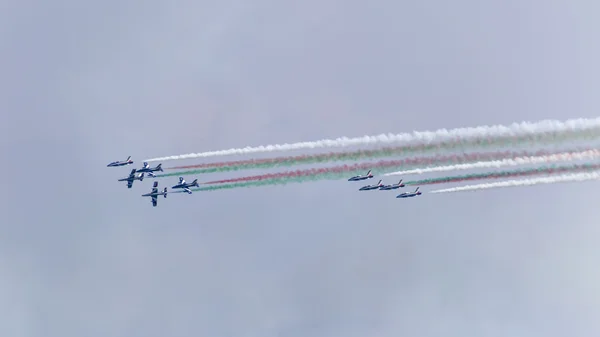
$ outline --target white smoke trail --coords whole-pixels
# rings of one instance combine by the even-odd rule
[[[592,129],[600,129],[600,118],[589,119],[581,118],[564,121],[552,120],[546,120],[535,122],[528,122],[514,123],[508,126],[504,125],[485,126],[450,129],[440,129],[436,131],[430,131],[395,134],[382,134],[375,136],[366,136],[353,138],[343,137],[335,139],[326,139],[315,141],[279,144],[253,147],[235,148],[225,150],[204,152],[145,159],[144,162],[161,161],[229,155],[308,149],[347,147],[351,146],[395,143],[428,144],[448,141],[461,142],[467,140],[485,139],[489,137],[512,137],[548,133],[557,133],[573,131],[582,131]]]
[[[494,188],[501,188],[525,186],[529,186],[541,184],[548,184],[570,182],[580,182],[592,180],[600,180],[600,171],[587,173],[568,174],[556,176],[544,177],[528,179],[504,181],[500,182],[469,185],[451,188],[435,190],[428,193],[447,193],[469,191],[475,191]]]
[[[562,161],[570,161],[586,159],[592,159],[600,157],[600,150],[587,150],[589,151],[573,152],[568,152],[550,155],[539,156],[519,157],[512,159],[506,159],[489,161],[485,161],[466,164],[461,164],[431,167],[393,172],[385,174],[383,175],[385,176],[419,174],[435,172],[442,172],[458,170],[464,170],[484,168],[497,168],[509,166],[515,166],[533,164],[548,163]]]

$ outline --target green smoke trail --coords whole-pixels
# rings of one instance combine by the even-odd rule
[[[196,169],[155,175],[158,178],[201,174],[233,171],[237,171],[246,169],[271,168],[281,166],[288,166],[312,163],[323,163],[333,161],[357,160],[363,158],[367,158],[372,159],[391,156],[398,154],[397,148],[386,148],[377,150],[365,150],[343,153],[335,153],[276,158],[270,159],[262,159],[242,161],[236,161],[243,164],[230,165]],[[426,164],[447,165],[469,163],[480,161],[497,160],[510,158],[549,155],[556,153],[558,151],[545,151],[544,150],[534,152],[530,151],[514,152],[505,151],[501,152],[463,154],[464,158],[458,158],[455,156],[447,156],[446,161],[439,157],[423,157],[421,161],[417,161],[413,163],[407,162],[402,169],[407,169],[421,167]],[[194,166],[182,166],[181,168]],[[220,164],[225,165],[227,162]]]
[[[481,173],[434,178],[417,180],[403,182],[407,185],[421,185],[447,183],[471,180],[480,180],[545,174],[566,173],[570,172],[591,171],[600,170],[600,164],[581,164],[579,165],[565,165],[561,166],[555,165],[542,166],[536,168],[500,171]],[[288,178],[281,178],[217,185],[210,186],[193,189],[191,191],[213,191],[240,188],[281,185],[286,185],[290,183],[301,183],[310,181],[327,180],[337,180],[345,178],[349,175],[361,173],[362,171],[346,172],[340,173],[336,172],[320,174],[311,176],[304,176]]]
[[[540,174],[548,174],[563,173],[585,171],[594,171],[600,169],[600,164],[584,164],[576,165],[565,165],[561,166],[555,165],[542,166],[537,168],[510,170],[469,174],[417,180],[405,182],[406,185],[421,185],[436,184],[454,182],[461,182],[471,180],[480,180],[524,176]]]
[[[508,146],[515,147],[528,147],[536,145],[548,145],[578,140],[592,140],[600,138],[600,134],[594,130],[585,130],[583,131],[571,131],[558,134],[550,134],[528,135],[520,137],[508,137],[484,139],[467,147],[457,142],[451,142],[443,144],[428,144],[416,147],[409,147],[405,146],[375,150],[360,150],[348,152],[308,155],[292,157],[283,157],[271,159],[263,159],[217,163],[212,167],[206,167],[173,173],[160,174],[156,177],[163,177],[236,171],[250,169],[265,169],[269,168],[343,161],[354,161],[362,159],[373,159],[394,156],[432,153],[436,150],[450,152],[454,150],[459,150]],[[192,168],[196,165],[189,165],[170,168],[168,169],[179,169]],[[205,166],[208,164],[200,164],[196,166]]]

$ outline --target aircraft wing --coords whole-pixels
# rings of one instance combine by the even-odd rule
[[[192,194],[192,192],[187,186],[186,188],[185,186],[184,191],[190,194]]]
[[[129,179],[127,182],[127,186],[128,188],[132,188],[133,181],[134,181],[133,179]]]
[[[151,199],[153,207],[156,207],[157,205],[157,197],[156,195],[152,195]]]

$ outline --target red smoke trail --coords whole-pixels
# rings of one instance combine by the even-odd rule
[[[455,154],[442,156],[440,155],[429,157],[406,158],[398,160],[385,160],[372,163],[362,163],[350,165],[344,165],[325,168],[316,168],[265,174],[213,181],[202,183],[205,184],[211,184],[232,183],[250,181],[259,181],[269,179],[294,178],[322,174],[352,172],[362,170],[388,168],[392,168],[400,169],[405,166],[419,166],[450,162],[455,163],[471,162],[484,160],[488,160],[505,156],[514,156],[516,152],[506,151],[507,152],[485,153]],[[537,151],[546,155],[548,151]],[[528,153],[529,156],[537,154]]]

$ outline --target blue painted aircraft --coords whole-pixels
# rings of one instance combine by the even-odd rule
[[[131,156],[129,156],[126,161],[119,161],[111,162],[111,163],[106,166],[108,167],[116,167],[128,165],[133,164],[133,161],[131,160]]]
[[[148,173],[149,176],[154,177],[155,177],[154,173],[152,172],[159,171],[163,172],[161,165],[163,164],[158,164],[156,167],[152,168],[151,168],[147,162],[144,162],[143,164],[143,168],[137,170],[138,174],[140,172]]]
[[[197,181],[197,179],[195,179],[190,183],[186,183],[183,177],[179,177],[179,183],[176,185],[172,186],[172,189],[176,189],[181,188],[186,192],[189,194],[192,194],[192,191],[188,188],[191,187],[199,187],[199,185]]]
[[[153,187],[150,193],[144,194],[141,196],[146,197],[148,196],[151,197],[151,200],[153,207],[157,207],[157,198],[159,195],[163,195],[165,199],[166,197],[167,199],[167,190],[166,186],[162,192],[158,192],[158,183],[156,180],[153,185]]]
[[[132,185],[135,180],[143,181],[144,175],[144,173],[142,173],[136,176],[136,169],[132,169],[131,173],[130,174],[127,178],[118,179],[118,181],[127,181],[127,186],[128,188],[132,188]]]
[[[380,180],[377,184],[371,185],[367,185],[360,188],[359,191],[373,190],[378,189],[383,186],[381,183],[382,180]]]
[[[360,175],[356,176],[353,177],[348,179],[348,181],[359,181],[368,179],[373,178],[373,176],[371,172],[371,170],[369,170],[365,176]]]
[[[423,194],[419,191],[419,187],[418,186],[414,192],[406,192],[398,195],[396,198],[406,198],[413,197]]]
[[[382,186],[380,189],[381,190],[388,190],[397,189],[406,185],[404,184],[402,184],[402,178],[397,184],[387,185]]]

